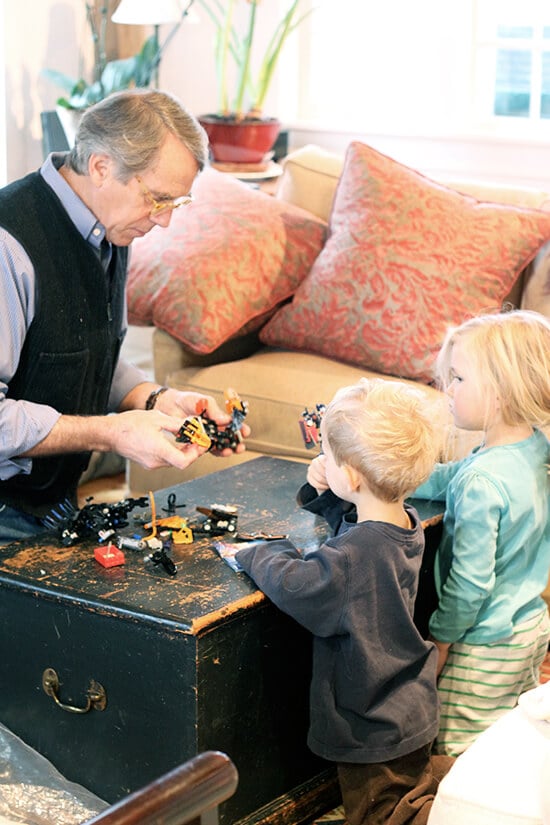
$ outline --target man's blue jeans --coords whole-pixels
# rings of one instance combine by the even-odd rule
[[[39,519],[34,516],[23,513],[4,504],[0,504],[0,545],[5,545],[15,541],[46,532],[47,528],[43,526]]]

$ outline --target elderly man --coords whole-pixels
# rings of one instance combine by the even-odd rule
[[[125,291],[128,249],[133,239],[170,223],[173,210],[190,202],[192,183],[207,161],[207,139],[200,125],[172,96],[156,91],[137,90],[115,94],[89,109],[83,116],[73,149],[67,154],[50,154],[40,170],[0,190],[0,544],[44,531],[44,519],[63,501],[76,502],[76,486],[92,451],[113,451],[150,469],[170,465],[183,470],[205,450],[196,445],[176,443],[165,434],[178,432],[184,416],[195,413],[198,395],[159,387],[118,356],[127,325]],[[228,416],[208,397],[206,413],[220,425],[228,424]]]

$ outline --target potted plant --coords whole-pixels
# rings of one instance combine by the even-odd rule
[[[277,118],[263,116],[263,107],[282,49],[288,37],[307,16],[309,12],[299,15],[301,0],[291,0],[288,9],[277,24],[259,64],[254,64],[254,42],[260,0],[245,0],[249,7],[243,32],[235,22],[235,8],[239,0],[198,0],[215,27],[215,56],[218,85],[218,112],[198,117],[208,135],[213,159],[218,162],[255,163],[261,162],[273,146],[277,138],[281,125]],[[230,83],[234,77],[235,84],[230,91]]]

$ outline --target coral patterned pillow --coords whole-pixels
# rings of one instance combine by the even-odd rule
[[[308,273],[324,242],[326,235],[326,223],[301,209],[252,189],[228,175],[208,168],[199,176],[194,187],[194,203],[174,211],[169,228],[156,228],[144,237],[133,241],[128,280],[128,311],[130,323],[154,325],[166,331],[197,353],[210,353],[231,337],[258,329],[283,301],[287,300]]]
[[[483,202],[451,190],[363,144],[354,141],[347,150],[343,172],[335,195],[327,243],[291,302],[279,309],[259,334],[265,344],[321,354],[391,375],[430,382],[434,360],[448,326],[460,323],[468,316],[499,307],[519,274],[550,236],[550,212]]]

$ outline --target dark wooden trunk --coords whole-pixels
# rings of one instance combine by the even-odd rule
[[[111,803],[204,750],[220,750],[230,755],[240,775],[237,793],[220,807],[221,825],[261,820],[294,824],[338,802],[333,768],[311,754],[306,746],[311,639],[306,631],[274,607],[244,573],[235,573],[212,548],[212,537],[176,547],[171,554],[179,569],[173,578],[160,567],[143,562],[143,553],[127,551],[125,566],[104,569],[93,558],[94,541],[65,548],[53,538],[0,549],[0,605],[2,722],[52,761],[67,778],[82,784]],[[155,494],[156,509],[160,516],[172,491],[186,507],[177,512],[195,521],[195,507],[219,503],[236,504],[239,509],[239,531],[288,532],[300,546],[314,546],[325,536],[325,526],[294,506],[295,492],[304,479],[304,464],[262,458]],[[62,710],[42,688],[43,673],[53,667],[60,681],[58,696],[62,703],[84,709],[92,680],[106,689],[106,708],[78,714]]]
[[[174,548],[172,556],[179,569],[174,577],[143,559],[143,553],[126,550],[124,567],[102,568],[93,557],[94,540],[63,548],[54,537],[0,548],[1,721],[50,760],[68,779],[78,782],[111,803],[204,751],[221,750],[232,759],[239,773],[238,791],[220,807],[220,825],[261,822],[276,825],[298,825],[340,802],[333,766],[315,757],[306,746],[312,639],[306,631],[271,604],[244,573],[235,573],[213,550],[211,536]],[[154,494],[158,516],[167,505],[169,493],[175,493],[179,514],[196,521],[195,507],[216,503],[237,505],[240,532],[286,533],[301,548],[314,548],[326,535],[326,524],[295,506],[295,493],[305,478],[305,464],[278,459],[260,458]],[[90,689],[104,687],[106,707],[79,714],[62,709],[43,689],[43,677],[50,668],[59,676],[58,701],[84,710]]]

